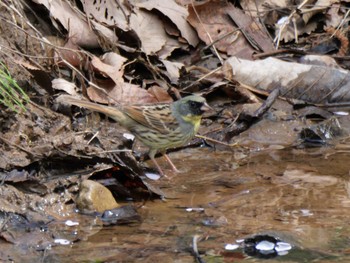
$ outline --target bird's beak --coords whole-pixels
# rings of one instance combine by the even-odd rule
[[[205,102],[201,107],[200,110],[204,112],[210,111],[214,111],[215,110],[211,107]]]

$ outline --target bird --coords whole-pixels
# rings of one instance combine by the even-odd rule
[[[160,103],[137,105],[120,105],[109,106],[75,98],[70,96],[65,96],[61,101],[62,103],[85,108],[102,113],[115,120],[122,126],[128,130],[142,143],[149,149],[148,155],[156,167],[161,177],[165,175],[155,158],[156,154],[159,153],[163,155],[170,165],[173,171],[180,172],[166,154],[167,149],[183,146],[188,143],[196,134],[200,126],[202,115],[206,112],[212,110],[204,97],[197,95],[190,95],[170,103]]]

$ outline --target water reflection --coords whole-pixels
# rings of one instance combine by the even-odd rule
[[[228,260],[250,261],[248,255],[242,251],[227,252],[224,245],[235,244],[236,240],[267,233],[279,238],[282,245],[289,244],[292,250],[282,258],[294,262],[308,262],[304,259],[328,262],[335,260],[346,262],[350,260],[346,253],[350,234],[348,223],[350,215],[350,186],[348,178],[349,170],[348,165],[350,157],[345,154],[334,154],[326,158],[317,150],[271,150],[250,155],[237,161],[232,152],[216,152],[209,149],[190,149],[172,155],[171,159],[183,169],[179,175],[168,172],[170,179],[149,182],[157,185],[169,197],[165,200],[146,201],[138,211],[143,219],[141,223],[130,226],[115,226],[105,227],[86,241],[76,242],[68,252],[72,258],[83,260],[89,259],[106,261],[110,260],[150,262],[156,260],[163,262],[193,262],[192,249],[193,236],[200,236],[197,244],[199,253],[205,262]],[[58,256],[66,251],[67,247],[59,246],[52,249],[48,254]],[[161,167],[166,167],[166,163],[161,163]],[[94,253],[86,252],[93,248]],[[273,249],[276,253],[276,243]]]

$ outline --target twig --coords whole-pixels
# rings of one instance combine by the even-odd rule
[[[207,73],[198,79],[187,86],[182,89],[185,90],[186,90],[195,85],[195,84],[208,77],[220,70],[223,68],[221,67],[219,67]]]
[[[274,42],[277,42],[276,47],[276,49],[278,49],[281,38],[282,33],[285,29],[286,27],[290,22],[293,17],[297,12],[297,10],[299,10],[304,6],[306,5],[309,0],[305,0],[298,6],[297,6],[295,10],[294,9],[285,21],[284,21],[279,30],[277,35],[274,40]],[[297,34],[296,30],[295,33],[296,34]]]
[[[330,38],[333,38],[334,36],[340,28],[341,27],[345,24],[346,21],[347,23],[346,19],[349,15],[350,13],[350,9],[349,9],[342,20],[339,24],[335,31],[331,36]]]
[[[231,144],[230,144],[220,141],[217,140],[212,138],[200,135],[196,135],[194,136],[200,139],[204,139],[204,140],[213,142],[219,144],[224,145],[230,147],[234,147],[238,145],[238,144],[239,143],[235,142]]]
[[[193,238],[192,246],[193,252],[196,262],[201,263],[205,263],[205,262],[201,257],[198,251],[197,243],[199,238],[201,237],[198,235],[194,235]]]
[[[92,141],[92,140],[98,136],[99,132],[98,130],[87,143],[89,145]]]
[[[240,29],[235,29],[227,33],[216,39],[216,40],[202,48],[201,50],[205,50],[209,48],[218,42],[229,36],[234,33],[237,32],[236,36],[234,40],[232,40],[232,42],[236,41],[236,40],[238,37],[239,33],[238,30]]]
[[[212,38],[204,25],[194,5],[193,0],[191,2],[191,4],[193,9],[201,25],[205,31],[213,47],[215,55],[217,56],[220,61],[221,64],[225,63],[224,62],[217,50],[214,44],[213,44],[214,42]]]

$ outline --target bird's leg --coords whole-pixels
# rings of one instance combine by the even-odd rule
[[[166,176],[161,168],[155,159],[155,156],[157,152],[158,151],[154,150],[151,149],[149,153],[149,156],[152,161],[156,167],[160,175],[166,177]]]
[[[167,155],[167,154],[164,153],[163,155],[166,159],[172,168],[172,169],[174,172],[179,173],[180,172],[176,167],[171,160]]]
[[[167,177],[164,173],[159,165],[153,156],[150,156],[150,158],[156,167],[158,171],[161,176]]]

